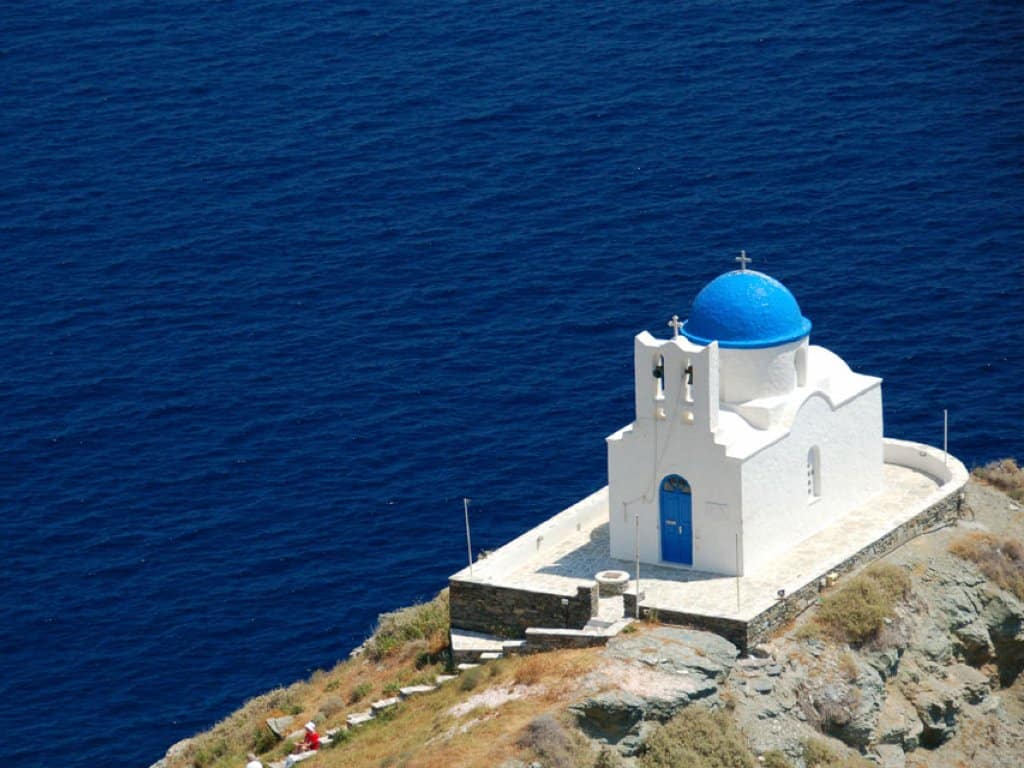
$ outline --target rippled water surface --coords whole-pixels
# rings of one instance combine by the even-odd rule
[[[888,435],[941,443],[942,408],[950,409],[951,449],[969,464],[1024,453],[1022,379],[1024,184],[1024,8],[1018,4],[788,3],[432,3],[428,4],[134,3],[106,1],[16,4],[0,15],[0,488],[2,553],[0,718],[12,735],[3,751],[18,765],[149,765],[174,741],[211,724],[249,697],[340,659],[371,630],[376,613],[435,593],[464,558],[461,495],[473,497],[474,544],[492,548],[605,482],[604,437],[631,419],[632,335],[686,312],[695,293],[745,247],[758,267],[787,283],[814,324],[813,341],[836,350],[858,370],[883,376]],[[41,759],[29,736],[42,721],[53,750]]]

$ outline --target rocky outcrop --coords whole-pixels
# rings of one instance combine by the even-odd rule
[[[614,686],[575,703],[570,707],[584,733],[600,743],[616,746],[623,755],[634,755],[642,743],[649,723],[668,721],[681,709],[694,701],[711,699],[717,695],[720,684],[726,679],[738,656],[737,648],[719,635],[673,627],[660,627],[639,635],[621,635],[611,641],[603,653],[609,662],[588,683],[588,687]]]

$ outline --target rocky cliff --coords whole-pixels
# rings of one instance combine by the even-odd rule
[[[392,695],[400,686],[420,682],[424,694],[397,705],[389,714],[357,729],[339,731],[335,744],[307,764],[312,768],[339,766],[541,766],[545,768],[688,765],[698,768],[846,766],[1016,768],[1024,764],[1024,577],[1024,513],[1018,503],[998,490],[971,482],[963,520],[917,539],[889,555],[872,573],[848,576],[786,631],[745,658],[726,640],[708,633],[644,623],[615,638],[606,648],[554,652],[489,662],[433,689],[441,668],[436,626],[439,603],[425,606],[429,630],[382,631],[361,656],[295,686],[260,697],[209,732],[178,746],[160,763],[169,768],[244,765],[244,752],[251,748],[268,762],[281,759],[289,749],[265,724],[282,714],[338,727],[375,694]]]

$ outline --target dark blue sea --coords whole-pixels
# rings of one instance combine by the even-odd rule
[[[949,410],[951,450],[969,465],[1024,452],[1024,7],[1019,3],[788,2],[594,3],[318,3],[77,1],[6,4],[0,17],[0,714],[8,735],[0,749],[10,765],[148,766],[173,742],[211,725],[250,697],[339,661],[372,630],[378,612],[432,596],[465,561],[461,496],[471,497],[475,547],[494,547],[605,483],[605,436],[631,420],[632,335],[687,313],[694,294],[746,248],[756,267],[786,282],[815,326],[811,336],[864,372],[883,376],[887,434],[941,445],[943,408]]]

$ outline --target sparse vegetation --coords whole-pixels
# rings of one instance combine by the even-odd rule
[[[592,764],[593,760],[590,747],[585,738],[577,730],[567,728],[551,714],[543,714],[530,721],[520,734],[516,742],[516,746],[528,751],[550,768],[576,768]]]
[[[483,676],[483,669],[479,667],[471,669],[468,669],[461,674],[458,681],[460,690],[466,692],[474,690],[481,683]]]
[[[839,756],[828,743],[821,739],[810,738],[803,742],[803,758],[807,768],[873,768],[873,764],[858,756]]]
[[[771,750],[762,754],[762,764],[763,768],[794,768],[792,763],[780,750]]]
[[[837,757],[834,751],[824,740],[811,738],[804,741],[803,746],[803,758],[807,768],[818,768],[821,766],[827,766],[836,761]]]
[[[353,704],[357,703],[363,699],[372,691],[373,687],[369,682],[361,682],[354,687],[351,691],[348,700],[349,704]]]
[[[594,768],[622,768],[626,765],[617,751],[606,746],[602,747],[594,763]]]
[[[834,640],[859,645],[876,638],[886,620],[893,618],[897,603],[909,595],[911,584],[910,577],[904,569],[886,563],[879,563],[869,567],[824,598],[815,619],[818,623]]]
[[[1004,492],[1013,499],[1017,501],[1024,501],[1024,472],[1012,457],[989,463],[982,467],[973,469],[972,473],[974,477]]]
[[[985,576],[1000,587],[1013,593],[1020,599],[1024,599],[1024,544],[1013,538],[996,536],[985,532],[970,532],[956,539],[950,546],[950,552],[958,557],[975,563]]]
[[[639,763],[642,768],[676,768],[681,765],[690,768],[755,768],[756,762],[734,720],[724,711],[712,712],[700,706],[690,706],[651,735]]]
[[[448,590],[444,589],[430,602],[412,606],[392,613],[382,614],[374,634],[366,643],[366,655],[376,662],[402,650],[405,657],[416,657],[419,663],[424,655],[435,658],[447,648],[449,624]]]
[[[836,662],[840,673],[844,679],[850,682],[855,682],[859,676],[859,672],[855,657],[851,652],[847,651],[841,654]]]

